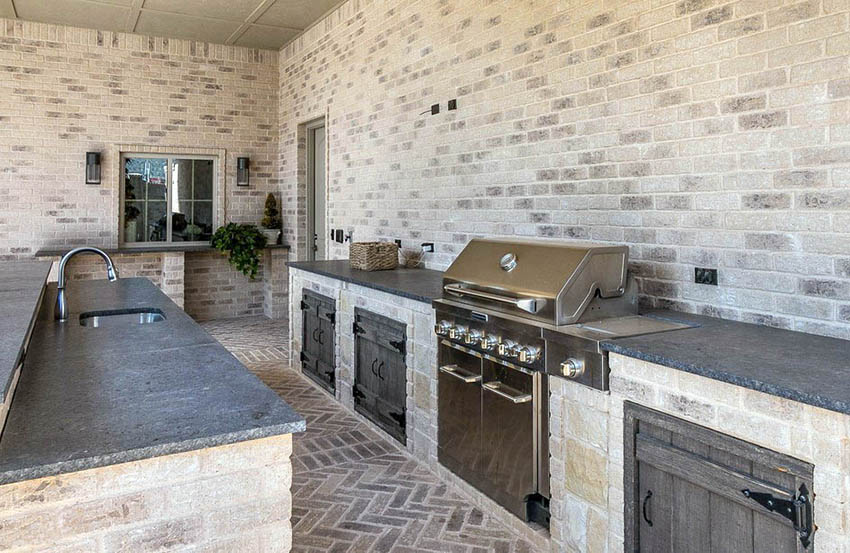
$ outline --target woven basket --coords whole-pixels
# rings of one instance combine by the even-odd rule
[[[398,248],[397,244],[390,242],[356,242],[351,244],[349,254],[351,268],[367,271],[392,270],[398,266]]]

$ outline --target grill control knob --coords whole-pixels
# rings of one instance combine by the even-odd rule
[[[498,354],[503,357],[517,357],[518,353],[518,346],[515,342],[509,341],[499,343],[498,348]]]
[[[493,336],[482,336],[480,340],[480,347],[485,350],[492,350],[498,343],[497,338]]]
[[[573,379],[579,378],[585,374],[585,365],[583,360],[574,358],[570,358],[561,363],[560,367],[562,375],[565,377]]]
[[[447,321],[442,321],[435,325],[435,333],[439,335],[447,335],[451,328],[451,323]]]
[[[526,346],[518,348],[517,354],[518,360],[522,363],[530,364],[536,362],[540,357],[540,349],[532,346]]]
[[[456,340],[460,340],[464,334],[467,328],[460,326],[454,326],[449,329],[449,338]]]
[[[479,331],[473,330],[468,330],[464,335],[464,342],[469,345],[476,344],[479,340],[481,335]]]

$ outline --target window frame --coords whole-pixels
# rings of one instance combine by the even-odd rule
[[[177,245],[186,246],[192,246],[209,245],[209,240],[173,242],[173,212],[171,208],[173,200],[173,168],[174,160],[181,159],[212,161],[213,165],[212,178],[212,190],[211,207],[213,232],[219,227],[219,172],[220,160],[218,155],[210,154],[192,154],[170,153],[135,151],[121,151],[119,158],[119,211],[118,215],[119,233],[119,247],[130,249],[151,249],[160,248],[164,245],[173,246]],[[167,159],[166,176],[166,211],[167,215],[166,240],[162,241],[128,242],[125,235],[125,187],[126,183],[125,168],[125,161],[129,158],[156,159]]]

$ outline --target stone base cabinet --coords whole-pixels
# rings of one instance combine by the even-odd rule
[[[850,486],[850,416],[620,355],[611,354],[610,395],[557,378],[550,379],[552,521],[552,551],[600,553],[706,551],[716,538],[719,551],[850,553],[848,490]],[[753,475],[763,483],[775,486],[775,493],[798,491],[803,483],[813,496],[815,530],[811,546],[805,550],[788,523],[734,492],[734,486],[750,487]],[[624,483],[635,482],[633,450],[635,444],[633,406],[638,404],[640,413],[652,412],[648,426],[638,422],[638,437],[646,430],[652,448],[637,447],[638,456],[649,455],[649,474],[630,491]],[[674,543],[644,543],[642,504],[651,488],[654,493],[647,503],[647,514],[655,526],[673,525],[667,538]],[[676,519],[675,511],[688,513],[687,519]],[[743,543],[729,543],[741,531]],[[706,510],[710,510],[711,524],[705,525]],[[679,493],[677,486],[689,488],[689,493]],[[667,512],[662,504],[672,501],[673,505]],[[717,531],[729,532],[729,536],[714,536]],[[704,476],[692,474],[696,470],[707,471]],[[684,539],[685,532],[696,532]]]

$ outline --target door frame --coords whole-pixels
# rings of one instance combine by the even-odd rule
[[[311,261],[316,259],[314,236],[321,232],[326,237],[328,233],[328,211],[327,207],[328,189],[328,173],[327,160],[328,147],[326,115],[306,122],[303,126],[306,140],[306,233],[306,259]],[[319,128],[325,128],[325,182],[320,183],[325,195],[325,228],[321,229],[316,228],[315,194],[317,185],[315,177],[315,157],[314,153],[315,131]],[[324,255],[327,257],[327,247]]]

